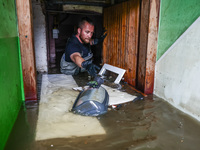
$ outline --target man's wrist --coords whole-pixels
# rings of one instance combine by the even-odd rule
[[[87,69],[88,65],[89,65],[93,62],[89,61],[84,61],[81,63],[81,67]]]

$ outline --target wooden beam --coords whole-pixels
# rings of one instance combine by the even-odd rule
[[[63,11],[87,11],[94,12],[102,14],[103,8],[98,6],[90,6],[82,5],[78,5],[66,4],[68,5],[63,5]]]
[[[21,57],[22,61],[23,77],[24,85],[25,99],[26,101],[31,100],[37,100],[36,72],[35,61],[34,46],[33,39],[33,35],[32,16],[32,7],[31,5],[32,1],[30,0],[16,0],[17,13],[18,21],[18,26],[20,43]]]
[[[144,92],[146,94],[151,94],[153,93],[154,85],[154,78],[155,66],[156,60],[157,46],[158,34],[159,16],[160,4],[160,0],[150,0],[150,12],[149,19],[148,36],[147,50],[146,67],[145,83]]]
[[[148,32],[149,16],[149,8],[150,0],[142,0],[141,3],[140,20],[140,28],[139,35],[140,33],[139,42],[138,56],[137,73],[137,82],[136,87],[143,92],[144,92],[145,82],[146,63],[146,56],[148,36]]]
[[[139,53],[138,57],[139,61],[138,62],[138,69],[137,78],[138,76],[137,83],[137,89],[141,90],[142,91],[146,94],[151,94],[153,93],[154,81],[154,74],[156,58],[157,46],[158,28],[159,16],[160,0],[142,0],[141,7],[141,13],[140,34]]]

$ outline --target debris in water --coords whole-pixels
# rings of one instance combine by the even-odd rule
[[[134,102],[139,100],[143,100],[145,98],[143,96],[139,96],[137,97],[132,101]]]
[[[120,107],[121,109],[122,105],[123,104],[118,104],[120,105],[112,105],[112,108],[118,110],[119,110]]]
[[[74,89],[72,90],[79,91],[83,91],[83,88],[81,87],[75,87],[71,89]]]

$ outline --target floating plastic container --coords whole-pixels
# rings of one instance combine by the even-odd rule
[[[108,109],[109,96],[107,90],[100,86],[99,88],[89,88],[79,93],[79,94],[72,108],[72,112],[76,114],[78,114],[86,116],[97,116],[102,115],[106,113]]]

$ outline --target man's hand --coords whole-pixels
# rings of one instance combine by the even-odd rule
[[[95,45],[104,41],[104,40],[107,35],[106,31],[108,30],[104,30],[106,29],[104,27],[101,35],[99,38],[95,38],[92,44],[93,45]]]
[[[92,63],[92,60],[88,61],[83,61],[81,65],[81,66],[87,70],[90,76],[95,77],[97,73],[97,70],[96,69],[100,70],[100,68]]]
[[[86,84],[93,88],[99,88],[101,85],[102,84],[104,83],[103,77],[102,79],[100,76],[96,76],[94,79],[94,81],[91,81]]]

